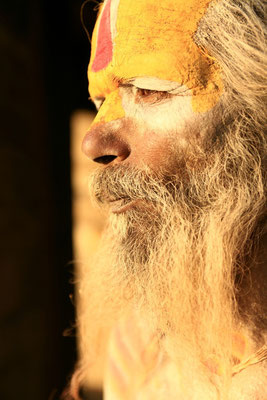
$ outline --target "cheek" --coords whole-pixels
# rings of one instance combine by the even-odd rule
[[[168,165],[171,153],[173,151],[173,147],[171,138],[159,134],[159,132],[155,133],[153,130],[147,129],[142,136],[142,140],[136,146],[137,151],[141,159],[142,160],[154,170],[158,168],[162,168],[167,165]]]
[[[177,96],[157,104],[137,104],[129,99],[123,99],[123,108],[125,109],[125,113],[138,127],[138,135],[142,141],[150,144],[159,146],[161,142],[163,146],[167,144],[165,142],[175,141],[178,147],[182,149],[187,147],[189,143],[194,142],[194,140],[198,141],[201,136],[201,121],[205,118],[203,113],[195,113],[192,109],[191,100],[191,96]]]
[[[162,169],[168,172],[173,172],[177,166],[177,161],[181,160],[185,156],[190,157],[196,154],[198,147],[202,147],[207,135],[212,129],[212,124],[213,118],[211,112],[205,113],[195,113],[192,109],[191,100],[191,96],[178,96],[165,102],[153,105],[137,104],[132,101],[123,99],[123,107],[133,129],[129,130],[130,133],[129,138],[132,150],[131,157],[133,164],[140,166],[147,166],[156,171]]]
[[[182,148],[181,139],[178,138],[176,130],[170,130],[170,121],[166,124],[162,120],[160,126],[156,123],[148,121],[145,123],[137,117],[134,119],[134,129],[132,137],[130,138],[132,151],[131,157],[131,161],[136,165],[143,167],[147,166],[156,172],[160,170],[168,171],[171,170],[178,151]]]

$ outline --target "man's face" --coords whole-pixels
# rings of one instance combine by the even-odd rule
[[[142,169],[147,168],[154,173],[177,174],[177,162],[181,154],[193,158],[197,148],[202,147],[208,138],[214,133],[216,122],[215,107],[219,100],[222,89],[219,68],[194,44],[194,37],[199,21],[206,11],[211,0],[192,0],[188,1],[166,0],[157,4],[151,0],[138,0],[134,2],[127,0],[108,0],[104,4],[99,15],[93,36],[91,61],[89,67],[89,89],[91,97],[98,109],[98,114],[83,142],[83,150],[93,160],[108,166],[118,165]]]
[[[216,26],[212,26],[213,12],[220,14],[220,7],[227,7],[225,2],[215,1],[207,12],[211,0],[106,0],[101,9],[92,39],[92,55],[89,67],[89,92],[99,111],[83,142],[83,149],[89,158],[101,165],[93,176],[90,189],[101,204],[107,204],[111,211],[98,259],[85,269],[83,296],[89,295],[81,325],[89,331],[103,321],[109,324],[134,307],[144,317],[145,329],[157,332],[168,354],[188,373],[184,387],[191,387],[193,364],[195,381],[202,383],[203,364],[208,358],[225,360],[225,365],[231,366],[232,332],[240,328],[236,324],[236,281],[242,277],[244,260],[247,250],[245,246],[254,226],[255,216],[261,215],[262,188],[261,163],[262,147],[258,132],[252,126],[255,118],[246,118],[228,103],[232,93],[226,68],[227,91],[223,89],[220,69],[216,61],[195,44],[195,35],[206,39]],[[235,100],[242,110],[243,103],[235,96]]]

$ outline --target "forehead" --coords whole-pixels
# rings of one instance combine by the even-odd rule
[[[218,66],[198,48],[194,41],[194,36],[200,20],[204,15],[211,0],[150,0],[107,0],[103,4],[94,30],[92,44],[92,54],[89,66],[89,89],[92,97],[103,96],[115,89],[119,81],[139,77],[154,77],[165,80],[169,80],[188,87],[196,94],[200,92],[214,92],[213,96],[209,96],[209,102],[217,103],[215,97],[218,96],[219,78]]]

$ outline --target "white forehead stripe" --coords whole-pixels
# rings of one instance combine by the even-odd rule
[[[111,27],[110,25],[112,38],[113,43],[114,45],[114,39],[117,33],[116,25],[117,21],[118,9],[120,0],[111,0],[110,13],[110,21]]]
[[[110,29],[112,38],[113,46],[114,44],[114,39],[116,35],[117,31],[116,26],[118,10],[118,8],[120,0],[111,0],[110,5]],[[109,0],[105,0],[103,3],[103,6],[100,13],[99,14],[99,21],[101,21],[103,14]],[[97,35],[99,34],[99,29],[101,24],[99,24]]]

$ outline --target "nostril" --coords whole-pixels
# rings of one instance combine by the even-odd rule
[[[103,164],[108,164],[112,162],[113,160],[117,158],[117,156],[113,155],[106,155],[104,156],[98,157],[93,160],[95,162]]]
[[[94,127],[85,135],[82,145],[82,149],[86,156],[95,162],[103,165],[112,163],[120,163],[124,161],[130,154],[130,148],[128,142],[125,142],[119,135],[105,124],[101,124]]]

